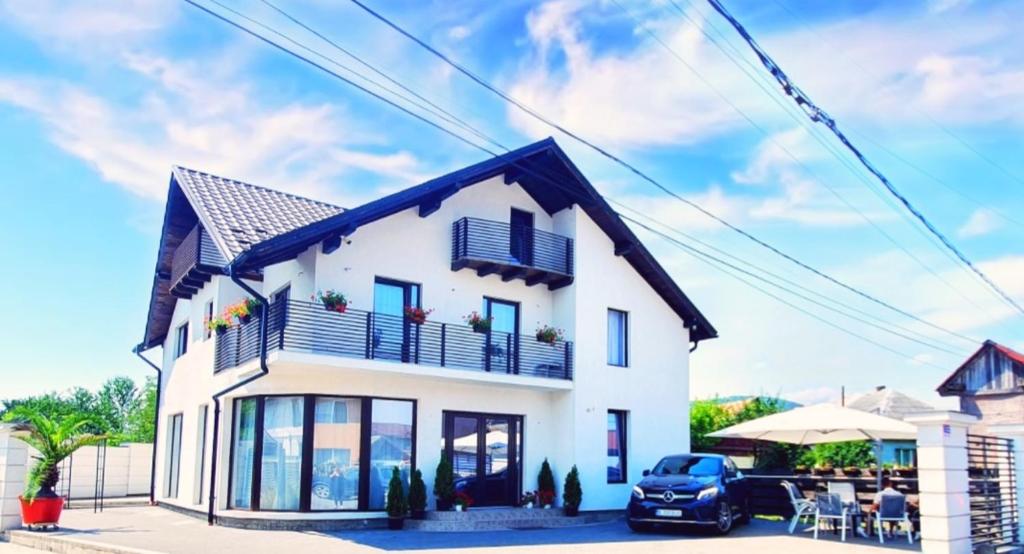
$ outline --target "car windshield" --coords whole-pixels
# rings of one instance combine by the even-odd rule
[[[659,476],[670,475],[711,476],[719,475],[721,471],[722,462],[720,458],[696,456],[674,456],[663,458],[655,467],[652,473]]]

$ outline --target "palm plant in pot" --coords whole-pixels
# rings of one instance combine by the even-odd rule
[[[54,488],[60,478],[59,463],[82,447],[97,444],[107,439],[107,435],[90,433],[86,429],[97,424],[93,418],[79,414],[53,419],[35,411],[24,408],[16,408],[5,415],[5,420],[14,423],[15,437],[38,451],[36,462],[29,471],[25,491],[20,499],[23,523],[28,527],[57,525],[65,500],[56,494]]]
[[[392,530],[399,530],[403,528],[405,517],[408,511],[408,505],[400,474],[399,468],[396,465],[393,469],[391,478],[389,482],[386,503],[386,511],[388,515],[388,528]]]

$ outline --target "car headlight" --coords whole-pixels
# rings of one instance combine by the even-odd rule
[[[632,495],[637,498],[641,500],[645,498],[645,494],[643,490],[643,489],[638,486],[634,486],[632,490]]]
[[[698,493],[697,499],[700,500],[716,497],[719,492],[717,486],[712,486],[703,489]]]

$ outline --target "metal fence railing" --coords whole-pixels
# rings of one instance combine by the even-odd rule
[[[981,546],[997,547],[1019,543],[1019,534],[1018,500],[1016,494],[1016,471],[1012,439],[968,434],[967,439],[968,467],[968,486],[970,506],[971,538],[975,551]]]

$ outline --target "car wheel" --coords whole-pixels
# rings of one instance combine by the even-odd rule
[[[724,535],[729,533],[733,526],[733,512],[729,502],[724,500],[718,503],[718,507],[716,511],[716,522],[715,520],[716,531],[720,534]]]
[[[650,531],[651,528],[649,524],[641,522],[635,522],[631,520],[627,519],[627,523],[630,529],[634,532],[640,533]]]
[[[329,486],[321,483],[318,483],[313,485],[312,491],[313,495],[317,497],[317,498],[326,499],[330,498],[330,491]]]

